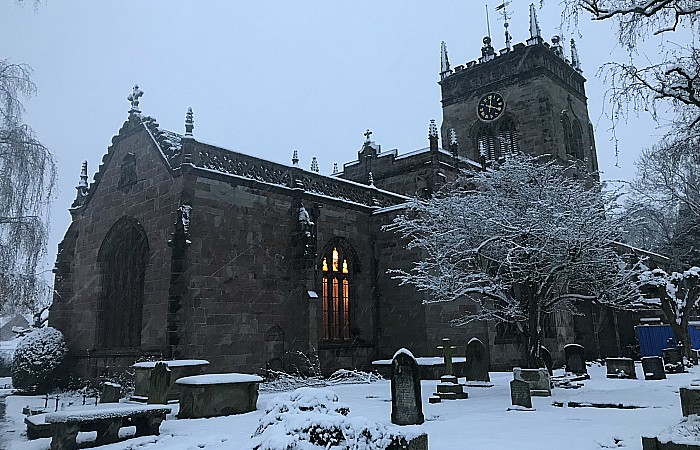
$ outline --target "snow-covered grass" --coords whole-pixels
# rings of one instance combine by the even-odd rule
[[[508,383],[512,378],[512,373],[491,373],[492,388],[467,388],[470,397],[465,400],[444,401],[439,404],[428,404],[428,398],[435,390],[437,381],[422,381],[423,410],[427,421],[421,426],[402,427],[412,434],[427,432],[431,450],[516,448],[521,449],[591,449],[612,448],[641,449],[641,435],[669,434],[668,427],[679,423],[682,418],[678,388],[700,378],[700,367],[692,367],[689,373],[669,375],[668,379],[656,381],[609,379],[605,378],[605,367],[596,366],[588,368],[592,378],[580,389],[553,389],[553,397],[536,397],[532,399],[535,411],[508,411],[510,400]],[[102,447],[106,450],[129,449],[149,450],[230,449],[249,449],[255,432],[266,409],[276,401],[277,391],[260,394],[257,411],[240,415],[207,419],[176,420],[177,405],[173,405],[173,412],[161,426],[161,435],[137,438]],[[348,419],[361,416],[390,426],[391,403],[389,380],[384,380],[363,384],[345,384],[325,387],[338,395],[338,400],[349,408]],[[28,404],[43,406],[43,397],[7,397],[7,412],[12,439],[7,450],[45,450],[49,448],[49,438],[28,442],[23,434],[21,408]],[[554,407],[553,402],[620,404],[641,407],[634,409]],[[636,373],[643,373],[639,366]]]

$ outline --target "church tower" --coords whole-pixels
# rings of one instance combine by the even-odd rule
[[[566,55],[559,36],[552,37],[551,44],[545,42],[541,36],[534,6],[530,5],[530,38],[524,43],[519,43],[496,52],[489,37],[484,37],[480,59],[450,68],[445,42],[442,43],[440,82],[442,98],[443,120],[441,131],[442,142],[449,142],[450,136],[456,136],[460,143],[460,156],[489,165],[513,152],[520,151],[533,155],[550,154],[563,161],[574,161],[589,173],[598,171],[598,165],[592,125],[589,118],[583,76],[574,40],[570,44],[570,59]]]

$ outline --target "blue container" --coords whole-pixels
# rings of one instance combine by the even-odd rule
[[[640,325],[635,327],[640,346],[640,352],[642,356],[662,356],[662,350],[668,347],[667,341],[670,337],[675,341],[675,337],[670,325]],[[690,334],[691,346],[695,349],[700,349],[700,325],[694,324],[688,326]]]

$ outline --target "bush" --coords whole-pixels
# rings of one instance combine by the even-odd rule
[[[12,363],[12,379],[14,387],[31,393],[44,393],[61,385],[63,364],[67,349],[64,338],[61,332],[51,327],[34,329],[20,341],[15,351]]]

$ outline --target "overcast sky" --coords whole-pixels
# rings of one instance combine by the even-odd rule
[[[404,0],[207,2],[163,0],[138,1],[42,0],[37,9],[5,0],[0,8],[0,57],[32,65],[39,95],[26,102],[26,121],[57,157],[59,194],[53,206],[48,258],[52,266],[57,246],[70,222],[68,208],[73,200],[82,161],[88,160],[90,182],[113,136],[127,118],[130,105],[125,99],[136,82],[144,92],[140,106],[144,114],[155,117],[163,128],[182,133],[187,106],[194,109],[196,139],[289,165],[293,149],[298,149],[302,167],[308,168],[313,155],[318,157],[322,174],[330,174],[334,164],[355,160],[367,127],[384,151],[398,147],[400,154],[426,146],[429,119],[442,120],[439,85],[440,41],[446,41],[452,66],[478,58],[486,30],[485,3],[472,1],[414,1]],[[648,117],[633,119],[618,128],[620,155],[617,166],[608,121],[601,115],[605,84],[596,72],[604,62],[626,56],[617,46],[611,23],[592,23],[584,17],[575,36],[585,76],[590,116],[596,130],[599,163],[604,179],[630,179],[634,174],[633,162],[642,148],[656,141],[661,134]],[[510,30],[515,44],[529,37],[528,1],[513,0]],[[538,14],[542,33],[546,40],[559,33],[560,7],[557,0],[548,0]],[[492,39],[497,50],[504,46],[503,23],[493,9],[499,2],[489,3]],[[566,52],[573,31],[565,31]]]

